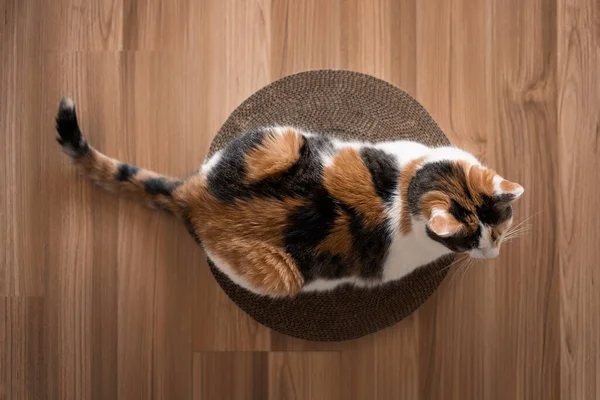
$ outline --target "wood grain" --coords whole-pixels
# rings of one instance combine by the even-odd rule
[[[295,352],[285,353],[271,352],[269,356],[269,397],[275,399],[329,399],[333,400],[345,398],[341,396],[342,387],[341,368],[341,358],[339,353],[333,352]]]
[[[470,1],[360,0],[207,0],[149,1],[3,0],[0,7],[0,399],[260,398],[443,399],[594,399],[600,397],[600,297],[598,268],[600,231],[595,216],[600,204],[596,173],[600,167],[600,29],[600,3],[594,0]],[[473,152],[505,176],[524,185],[526,192],[515,208],[516,219],[531,217],[532,232],[506,245],[499,259],[476,264],[468,270],[455,269],[432,298],[405,321],[374,335],[345,343],[316,343],[289,338],[261,326],[233,305],[212,278],[200,249],[176,220],[94,188],[72,170],[54,142],[53,119],[59,97],[70,94],[77,101],[82,129],[96,147],[110,155],[167,174],[183,177],[199,167],[211,140],[231,111],[250,94],[279,77],[313,68],[345,68],[375,75],[403,88],[423,103],[453,142]]]
[[[194,400],[209,399],[239,400],[248,399],[264,399],[269,397],[269,385],[268,353],[264,352],[202,352],[194,355],[193,371],[194,381]]]
[[[597,245],[600,229],[593,216],[600,206],[600,199],[589,183],[598,181],[596,172],[600,166],[600,82],[597,74],[600,58],[600,31],[598,23],[600,16],[600,5],[597,1],[569,0],[561,3],[558,10],[558,91],[557,95],[558,121],[558,185],[557,208],[559,240],[559,268],[561,339],[560,343],[561,393],[563,398],[600,398],[600,300],[598,259],[600,261],[600,251]]]

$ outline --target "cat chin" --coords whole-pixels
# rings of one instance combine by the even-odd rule
[[[492,259],[496,258],[499,254],[499,249],[495,248],[497,249],[475,249],[468,252],[469,256],[473,258],[480,259]]]

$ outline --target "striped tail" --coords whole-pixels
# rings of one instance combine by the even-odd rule
[[[60,103],[55,125],[59,135],[57,141],[62,147],[63,151],[71,157],[75,165],[92,181],[111,191],[128,195],[144,202],[149,206],[169,211],[175,214],[179,214],[181,208],[173,198],[173,192],[184,182],[180,180],[160,175],[108,157],[90,146],[82,134],[78,125],[74,102],[68,98],[63,98]]]

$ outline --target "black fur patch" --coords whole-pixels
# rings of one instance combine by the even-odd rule
[[[437,241],[451,250],[455,252],[461,253],[478,247],[479,241],[481,234],[481,228],[479,225],[476,230],[470,234],[466,235],[462,235],[458,234],[445,238],[440,237],[430,230],[429,227],[426,228],[428,236],[433,240]]]
[[[511,218],[512,216],[512,206],[508,203],[496,200],[496,198],[492,198],[488,196],[483,196],[483,204],[477,208],[477,213],[479,220],[488,225],[497,225]]]
[[[382,276],[382,270],[392,239],[385,224],[381,225],[374,229],[369,229],[365,227],[363,216],[354,212],[350,207],[344,207],[346,212],[350,215],[350,231],[353,237],[353,250],[360,266],[360,276],[364,278],[374,278]]]
[[[220,161],[210,171],[207,177],[208,187],[212,194],[220,201],[226,203],[230,203],[237,199],[250,198],[252,194],[244,183],[244,179],[246,172],[244,154],[262,143],[264,136],[264,132],[251,132],[241,136],[233,141],[224,149]]]
[[[331,145],[330,141],[322,138],[306,138],[304,145],[301,150],[298,161],[287,170],[276,176],[266,178],[260,181],[249,184],[245,183],[246,168],[244,154],[261,143],[264,137],[263,132],[255,132],[243,136],[235,140],[224,152],[220,161],[208,174],[208,188],[214,194],[216,198],[225,203],[230,203],[236,199],[254,197],[265,197],[281,199],[287,197],[310,197],[317,187],[321,187],[322,166],[316,154],[325,146]]]
[[[512,194],[508,193],[504,193],[504,194],[494,196],[493,199],[494,202],[498,204],[504,203],[508,203],[513,200],[514,200],[516,196]]]
[[[158,195],[171,196],[172,191],[180,185],[181,185],[181,181],[176,181],[170,180],[163,178],[150,178],[143,182],[145,190],[148,194],[153,195]]]
[[[465,183],[464,189],[467,194],[469,193],[466,187],[466,178],[464,170],[458,167],[453,163],[445,161],[426,163],[422,168],[420,168],[409,184],[408,193],[408,204],[410,213],[414,215],[420,214],[420,209],[419,205],[421,197],[426,193],[433,190],[440,190],[444,191],[440,185],[440,181],[456,177]]]
[[[312,203],[297,210],[289,218],[288,229],[285,233],[285,249],[294,259],[306,282],[319,278],[332,279],[351,275],[351,269],[358,264],[360,276],[364,278],[374,278],[381,277],[383,265],[391,242],[391,237],[385,225],[372,229],[365,228],[363,217],[327,194],[313,198]],[[329,234],[337,218],[343,211],[350,216],[350,230],[353,241],[352,245],[353,253],[350,260],[346,260],[339,256],[331,254],[317,252],[318,246]]]
[[[337,279],[349,276],[351,272],[352,263],[335,254],[327,253],[320,253],[315,260],[315,270],[319,272],[319,277],[326,279]]]
[[[453,199],[451,199],[450,202],[450,206],[449,213],[453,215],[459,222],[464,223],[462,224],[467,223],[468,218],[472,213],[457,202]]]
[[[324,271],[330,267],[320,259],[317,263],[316,254],[316,250],[320,243],[326,238],[333,226],[337,215],[337,202],[326,192],[324,188],[320,188],[312,197],[311,202],[307,205],[296,210],[289,216],[287,229],[284,233],[284,245],[287,252],[293,257],[296,262],[300,272],[306,281],[322,276]]]
[[[131,178],[136,175],[139,169],[138,167],[125,163],[121,163],[118,168],[116,179],[119,181],[127,181]]]
[[[388,206],[392,202],[394,193],[398,187],[400,171],[395,158],[381,150],[372,148],[362,148],[360,154],[362,160],[367,167],[371,175],[374,186],[377,193]]]

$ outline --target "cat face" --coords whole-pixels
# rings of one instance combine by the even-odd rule
[[[512,202],[521,196],[525,190],[519,185],[506,180],[490,169],[465,161],[442,161],[425,164],[415,177],[421,181],[421,195],[418,203],[420,212],[427,221],[426,229],[430,238],[442,244],[454,252],[466,253],[475,258],[494,258],[498,256],[503,238],[513,223]]]

